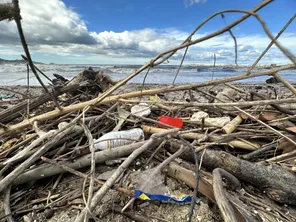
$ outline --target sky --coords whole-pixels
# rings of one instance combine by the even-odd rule
[[[148,62],[159,53],[178,46],[199,24],[215,12],[228,9],[238,9],[249,10],[255,7],[262,0],[153,0],[147,1],[137,0],[39,0],[19,0],[21,11],[23,29],[33,60],[46,63],[75,64],[143,64]],[[261,25],[255,18],[251,17],[231,29],[238,43],[238,65],[251,65],[270,42]],[[216,55],[216,64],[234,64],[235,51],[233,38],[227,33],[218,36],[190,47],[184,61],[185,64],[213,64],[213,56]],[[271,32],[275,36],[287,22],[296,12],[296,0],[275,0],[258,12]],[[23,52],[14,21],[0,21],[0,59],[20,59]],[[225,19],[218,16],[208,22],[193,36],[193,40],[203,37],[220,29],[234,21],[243,15],[242,13],[224,13]],[[279,42],[296,55],[296,18],[280,38]],[[274,45],[261,61],[260,64],[286,64],[291,62]],[[179,64],[185,50],[180,50],[169,60],[169,64]],[[10,0],[0,0],[1,4]]]

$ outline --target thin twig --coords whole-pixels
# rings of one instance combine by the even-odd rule
[[[29,70],[30,72],[29,66],[30,65],[26,64],[27,70],[27,95],[29,95],[30,91],[30,78],[29,73],[30,75]]]
[[[52,80],[43,72],[35,65],[34,64],[34,68],[39,72],[48,80],[52,83]],[[24,60],[28,62],[28,59],[23,55],[21,55]]]
[[[32,71],[39,82],[44,89],[46,93],[48,93],[53,101],[59,110],[63,110],[62,109],[55,98],[48,90],[37,73],[32,60],[30,54],[25,38],[20,20],[21,20],[20,11],[19,7],[18,0],[13,0],[15,15],[14,14],[14,19],[16,23],[21,41],[22,44],[27,58],[28,59],[28,63]]]
[[[238,56],[237,43],[237,41],[232,31],[231,30],[230,28],[229,31],[228,31],[232,38],[233,38],[235,46],[235,63],[237,67],[238,65],[237,60]]]
[[[261,54],[253,64],[248,70],[249,74],[251,71],[258,63],[263,57],[266,53],[271,47],[274,43],[274,41],[278,39],[281,35],[291,23],[295,18],[296,16],[296,12],[289,20],[285,25],[280,31],[275,38],[271,41],[267,47]]]
[[[262,125],[266,127],[272,131],[276,134],[282,137],[283,137],[291,143],[291,144],[296,145],[296,142],[287,136],[276,130],[267,124],[258,119],[250,114],[241,109],[237,107],[235,107],[236,109],[252,119],[252,120],[256,121]]]
[[[173,87],[175,84],[176,79],[179,73],[181,68],[186,55],[189,48],[190,47],[186,47],[185,51],[179,66],[177,71],[174,77],[172,84]]]
[[[214,52],[214,61],[212,75],[211,80],[213,80],[215,70],[216,60],[216,55]]]
[[[158,152],[165,144],[167,141],[166,140],[162,141],[162,143],[156,148],[158,149],[154,149],[156,150],[151,154],[149,158],[146,162],[146,164],[145,162],[146,167],[151,160]]]
[[[294,65],[296,65],[296,57],[291,53],[276,40],[271,33],[267,27],[263,19],[257,14],[250,11],[245,10],[241,10],[237,9],[238,10],[225,10],[225,12],[240,12],[249,14],[254,16],[259,22],[263,28],[268,37],[272,40],[275,45],[285,54],[287,58],[289,58]]]
[[[131,220],[131,221],[140,222],[149,222],[153,221],[149,218],[136,212],[132,211],[130,211],[122,212],[122,208],[119,206],[115,206],[117,205],[111,207],[110,212],[113,212],[124,215],[125,216]]]
[[[255,158],[261,154],[267,153],[266,152],[276,148],[277,144],[276,142],[273,142],[264,146],[259,149],[249,153],[242,156],[243,159],[247,160],[251,160]]]
[[[9,185],[5,191],[5,193],[4,197],[3,204],[4,211],[7,216],[6,218],[7,222],[13,222],[15,221],[12,216],[11,212],[10,203],[10,198],[11,188],[11,184],[10,187]]]
[[[91,155],[91,164],[90,175],[91,179],[90,179],[88,196],[86,208],[88,209],[87,214],[86,212],[85,216],[84,220],[88,221],[88,214],[91,214],[90,209],[91,201],[93,193],[94,186],[95,170],[95,149],[93,137],[89,128],[82,122],[79,124],[83,127],[85,135],[87,136],[88,140],[89,147]]]
[[[214,37],[218,33],[222,34],[222,33],[226,32],[230,29],[234,27],[251,16],[250,14],[246,14],[227,26],[214,33],[210,34],[210,38]],[[216,13],[215,13],[206,19],[199,25],[198,25],[192,33],[185,39],[181,45],[182,45],[192,38],[193,35],[204,25],[209,21],[215,17],[224,13],[226,12],[224,11],[220,11]],[[174,49],[161,54],[163,55],[159,56],[161,57],[166,54],[170,53],[169,55],[164,58],[159,62],[154,64],[155,66],[160,64],[162,63],[172,56],[179,49]],[[267,0],[263,1],[251,10],[251,12],[256,12],[267,5],[273,1],[274,0]],[[206,40],[208,38],[202,38],[201,42],[202,41]]]
[[[191,222],[193,214],[195,204],[196,204],[198,190],[199,180],[199,172],[200,172],[199,168],[199,164],[197,152],[196,153],[195,149],[191,151],[194,153],[195,163],[195,172],[196,170],[195,175],[195,185],[194,189],[193,196],[188,213],[187,218],[187,222]]]
[[[153,67],[152,61],[151,60],[150,66],[149,66],[145,75],[143,79],[141,90],[142,93],[143,91],[146,79],[148,75],[151,68],[152,67]],[[141,97],[142,99],[142,94]]]
[[[267,162],[277,162],[282,161],[290,157],[294,157],[295,159],[296,151],[296,150],[292,150],[292,151],[270,158],[263,161],[260,161],[259,164],[263,164]]]
[[[233,38],[235,46],[235,62],[236,66],[238,66],[237,61],[238,54],[237,49],[237,41],[232,31],[231,30],[230,28],[228,31],[232,38]],[[225,25],[227,25],[226,19],[224,14],[222,12],[221,16],[224,21]]]

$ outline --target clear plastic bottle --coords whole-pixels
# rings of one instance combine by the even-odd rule
[[[144,139],[144,134],[143,130],[139,128],[123,131],[111,132],[107,133],[98,139],[94,140],[95,146],[95,150],[103,150],[113,148],[130,144],[137,141],[143,141]]]

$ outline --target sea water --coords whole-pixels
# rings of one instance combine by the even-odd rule
[[[64,64],[37,64],[38,68],[44,72],[48,77],[52,79],[54,78],[53,74],[56,73],[70,80],[71,79],[86,68],[91,67],[96,70],[102,70],[116,80],[120,80],[128,76],[140,67],[139,65],[86,65],[72,64],[74,65]],[[216,67],[213,74],[213,67],[203,67],[192,65],[186,65],[181,68],[175,83],[179,84],[208,81],[212,79],[218,79],[242,74],[247,71],[247,68],[234,68],[236,69],[228,68]],[[23,64],[16,64],[11,63],[7,64],[0,64],[0,85],[26,85],[28,81],[27,65]],[[151,69],[146,78],[145,83],[150,84],[171,84],[179,66],[173,65],[161,65]],[[285,79],[291,82],[296,82],[296,70],[288,70],[279,72]],[[238,82],[253,83],[263,83],[267,79],[271,77],[267,76],[261,76],[255,78],[247,79],[238,81]],[[146,70],[141,73],[129,81],[129,83],[142,83],[146,73]],[[29,85],[40,85],[31,70],[29,73]],[[40,76],[45,84],[50,83],[46,78],[41,75]],[[252,71],[259,71],[255,69]]]

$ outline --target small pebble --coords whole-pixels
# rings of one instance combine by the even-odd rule
[[[46,209],[44,212],[44,216],[48,219],[52,217],[54,214],[54,210],[52,209]]]
[[[26,222],[33,222],[33,220],[30,216],[26,215],[23,216],[23,221]]]
[[[138,207],[142,209],[143,208],[148,206],[149,204],[148,200],[147,202],[145,202],[141,204],[138,205]]]

